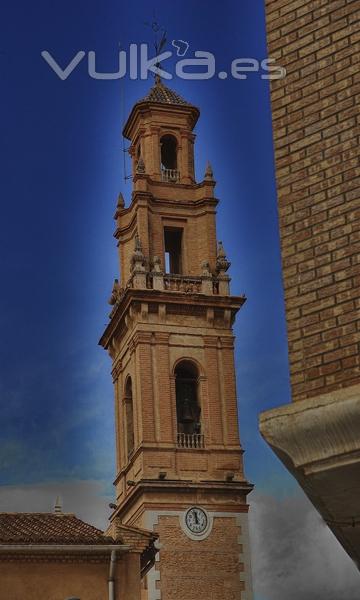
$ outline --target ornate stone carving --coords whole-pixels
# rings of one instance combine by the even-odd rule
[[[119,285],[119,283],[118,279],[115,279],[114,282],[111,294],[109,298],[108,303],[112,306],[114,306],[118,301],[120,299],[123,292],[123,288]]]
[[[185,277],[181,275],[164,275],[164,288],[165,290],[181,292],[188,293],[201,293],[201,277]]]
[[[132,272],[145,272],[145,258],[142,249],[142,244],[140,238],[138,234],[136,234],[135,239],[135,247],[134,252],[131,259],[131,268]]]
[[[159,256],[154,256],[153,259],[153,272],[156,273],[162,273],[161,262],[161,260]]]
[[[219,241],[218,244],[216,267],[217,273],[221,275],[224,275],[231,265],[230,261],[227,260],[226,254],[225,250],[221,241]]]
[[[209,262],[205,260],[203,262],[201,266],[202,270],[202,274],[201,281],[202,279],[201,287],[201,291],[203,294],[212,295],[213,293],[213,278],[212,274],[210,270],[210,266]]]
[[[132,287],[138,289],[146,289],[147,285],[147,262],[144,255],[142,250],[142,246],[140,238],[138,234],[136,234],[135,239],[135,249],[131,259],[131,271],[133,276],[132,279]]]
[[[163,272],[161,266],[161,262],[160,257],[156,256],[154,256],[153,260],[152,281],[152,285],[153,289],[162,290],[164,289],[164,283]]]
[[[140,157],[137,164],[136,171],[137,174],[145,174],[145,164],[143,159],[140,155]]]
[[[218,246],[216,266],[216,270],[218,275],[218,291],[219,295],[229,295],[230,291],[229,282],[230,284],[230,279],[226,273],[229,268],[231,264],[227,259],[225,250],[221,241],[219,241]]]
[[[202,271],[202,275],[205,276],[212,276],[210,269],[210,265],[208,261],[203,261],[201,265]]]

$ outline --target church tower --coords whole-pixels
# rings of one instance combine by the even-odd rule
[[[126,207],[120,194],[115,215],[121,278],[115,281],[110,300],[112,307],[109,323],[100,341],[112,358],[115,396],[117,473],[115,482],[117,507],[111,518],[154,531],[159,535],[159,550],[155,566],[144,579],[142,598],[152,600],[252,600],[246,497],[253,487],[245,480],[238,427],[232,324],[246,298],[230,295],[229,263],[222,243],[216,238],[216,212],[215,183],[211,166],[207,166],[203,181],[196,183],[194,164],[194,128],[200,112],[157,79],[147,96],[135,104],[122,133],[130,142],[133,188],[130,207]]]

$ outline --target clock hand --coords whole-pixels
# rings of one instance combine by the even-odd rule
[[[199,520],[197,515],[197,511],[194,511],[195,520],[196,524],[199,524]]]

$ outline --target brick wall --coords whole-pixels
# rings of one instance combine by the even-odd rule
[[[117,234],[119,241],[120,278],[122,286],[126,285],[130,276],[130,266],[135,244],[135,232],[140,235],[144,256],[151,262],[155,256],[160,257],[162,268],[165,268],[164,257],[165,253],[164,242],[164,227],[178,227],[183,229],[182,257],[181,261],[183,274],[199,276],[202,272],[202,265],[203,261],[209,261],[212,270],[215,271],[216,265],[217,248],[214,200],[207,198],[208,188],[203,190],[203,195],[198,203],[195,189],[186,189],[187,197],[184,202],[178,202],[176,185],[168,189],[168,196],[166,200],[169,206],[164,206],[159,198],[151,193],[147,206],[139,210],[135,203],[117,216]],[[156,192],[156,184],[149,182],[149,189]]]
[[[241,531],[234,518],[215,518],[212,532],[208,538],[199,542],[191,540],[180,529],[178,517],[161,516],[156,529],[160,536],[162,546],[160,552],[160,564],[156,564],[161,574],[159,585],[162,600],[203,600],[207,599],[216,600],[228,600],[243,597],[244,583],[240,578],[245,565],[241,562],[243,548],[239,543],[239,536]]]
[[[359,141],[360,125],[360,0],[266,0],[266,13],[269,56],[287,69],[287,77],[271,83],[271,93],[282,259],[293,400],[300,400],[360,382],[359,357],[360,273],[359,263],[360,195]]]

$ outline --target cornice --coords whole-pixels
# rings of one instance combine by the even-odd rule
[[[260,432],[289,471],[297,480],[309,498],[345,549],[355,562],[360,565],[358,527],[359,519],[358,501],[360,486],[360,383],[349,387],[340,389],[328,394],[297,402],[263,413],[260,417]]]
[[[182,104],[171,104],[157,103],[146,101],[140,101],[135,104],[132,109],[122,132],[125,138],[131,141],[132,133],[135,128],[137,123],[141,117],[145,117],[147,115],[153,115],[159,112],[163,114],[167,112],[171,113],[187,115],[190,120],[189,125],[191,129],[194,127],[200,115],[199,109],[195,106]]]
[[[140,344],[150,345],[152,341],[152,333],[147,331],[145,331],[139,330],[134,333],[133,338],[132,337],[135,347]]]
[[[125,315],[133,302],[141,303],[141,302],[157,304],[188,306],[192,306],[197,309],[200,305],[205,308],[209,307],[214,308],[229,309],[235,315],[241,307],[246,301],[246,297],[230,296],[209,295],[197,293],[171,292],[165,290],[143,289],[126,288],[121,300],[115,310],[110,321],[100,339],[99,344],[107,349],[111,339],[116,332]]]
[[[168,345],[170,337],[170,333],[166,332],[154,332],[154,341],[156,344],[167,345]]]
[[[171,480],[167,479],[163,481],[150,479],[143,479],[134,486],[131,491],[114,512],[111,518],[118,516],[122,511],[135,503],[139,497],[143,496],[147,493],[151,492],[168,495],[172,493],[192,493],[195,491],[199,493],[207,493],[211,494],[218,493],[228,494],[234,497],[234,494],[245,497],[253,490],[254,486],[246,480],[233,482],[215,481],[197,481]]]
[[[260,415],[260,431],[264,438],[275,450],[285,454],[296,469],[301,468],[305,475],[335,467],[345,461],[351,461],[351,455],[355,453],[359,461],[360,445],[360,385],[305,400],[298,401],[288,405],[265,412]]]
[[[203,336],[204,346],[206,348],[217,348],[218,346],[218,336],[213,336],[205,335]]]
[[[213,197],[206,197],[198,199],[180,200],[168,198],[166,199],[158,198],[149,191],[134,191],[131,203],[129,207],[122,209],[120,213],[116,213],[117,225],[113,234],[116,239],[119,239],[120,235],[128,232],[132,232],[136,223],[136,218],[137,210],[142,207],[147,208],[150,212],[155,213],[157,208],[164,207],[170,210],[176,208],[203,210],[205,212],[197,212],[196,215],[192,214],[192,216],[200,216],[207,212],[213,212],[220,201]],[[202,183],[198,184],[175,184],[179,187],[192,190],[200,188]],[[168,187],[173,190],[175,185],[171,183],[154,181],[154,185]],[[128,215],[130,218],[129,222],[123,225],[119,224]]]

